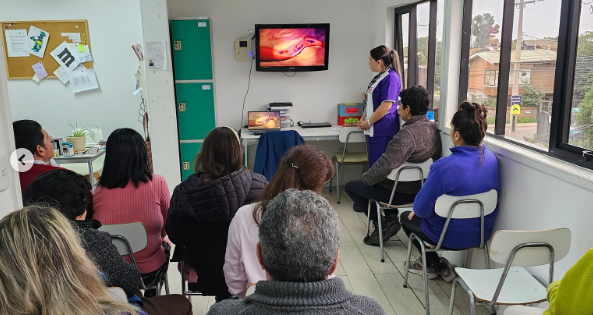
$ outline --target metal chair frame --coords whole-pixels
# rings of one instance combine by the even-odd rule
[[[347,147],[349,140],[351,134],[359,133],[364,134],[362,131],[352,130],[346,136],[346,141],[344,142],[344,146],[342,154],[341,163],[339,163],[335,156],[332,159],[334,163],[334,168],[335,172],[334,176],[330,180],[329,192],[331,193],[333,185],[333,179],[335,176],[336,180],[337,202],[339,205],[340,201],[339,176],[339,171],[341,166],[346,164],[349,165],[357,165],[355,164],[365,165],[365,163],[368,167],[368,146],[364,146],[367,154],[367,161],[363,163],[344,163],[344,159],[347,151]],[[361,142],[352,142],[355,143],[363,143]]]

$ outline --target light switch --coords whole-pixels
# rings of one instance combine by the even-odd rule
[[[8,163],[8,158],[5,154],[0,154],[0,191],[2,191],[8,188],[10,183],[9,180],[9,173],[10,171]]]

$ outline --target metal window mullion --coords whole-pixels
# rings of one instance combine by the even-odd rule
[[[417,80],[418,76],[418,67],[417,54],[418,50],[417,39],[417,10],[416,6],[410,7],[409,20],[409,33],[408,68],[408,81],[407,88],[418,84]]]
[[[510,74],[512,40],[515,4],[515,0],[505,0],[504,5],[501,41],[501,49],[498,73],[497,100],[495,131],[495,135],[505,135],[506,119]]]
[[[464,8],[462,26],[462,38],[461,57],[460,68],[459,91],[458,99],[459,103],[463,102],[467,97],[469,78],[469,60],[471,32],[472,18],[472,12],[473,0],[464,0]]]
[[[427,81],[427,85],[426,87],[429,92],[430,106],[431,111],[433,108],[434,84],[435,82],[436,51],[437,47],[436,39],[437,23],[437,0],[432,0],[430,3],[429,32],[428,41]]]

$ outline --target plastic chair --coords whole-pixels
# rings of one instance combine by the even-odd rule
[[[493,189],[488,192],[465,196],[454,196],[444,195],[438,198],[435,204],[435,212],[439,217],[447,218],[437,245],[426,242],[417,237],[414,233],[410,234],[408,245],[408,253],[403,287],[407,287],[409,271],[409,266],[414,238],[420,243],[423,269],[423,275],[425,294],[425,302],[426,314],[430,314],[427,269],[426,253],[447,250],[441,248],[449,223],[451,219],[465,219],[480,218],[480,245],[476,248],[484,250],[487,268],[490,269],[490,262],[488,256],[488,246],[484,239],[484,217],[490,214],[496,209],[498,193]],[[466,264],[469,257],[466,251]]]
[[[421,185],[422,186],[429,173],[433,161],[431,157],[429,159],[421,163],[410,163],[406,162],[399,167],[393,170],[387,177],[389,179],[394,181],[394,185],[388,203],[380,202],[373,200],[369,200],[367,215],[367,237],[370,233],[370,220],[371,203],[374,202],[377,209],[377,215],[379,234],[380,246],[381,262],[384,262],[384,245],[382,232],[381,211],[385,209],[412,208],[413,203],[401,205],[392,205],[393,198],[398,184],[400,182],[409,182],[420,181]]]
[[[186,249],[184,245],[180,244],[175,247],[175,254],[171,260],[171,262],[178,262],[180,266],[181,280],[181,294],[186,297],[197,296],[208,296],[203,293],[198,283],[189,283],[185,276],[185,263],[183,258]],[[176,255],[181,255],[180,259],[175,258]]]
[[[139,222],[133,222],[131,223],[105,225],[101,226],[98,230],[109,233],[113,243],[116,247],[121,255],[128,255],[132,263],[138,268],[134,254],[144,249],[147,244],[147,235],[144,226]],[[169,288],[168,284],[167,273],[165,272],[161,279],[157,279],[156,286],[157,295],[161,295],[161,284],[164,282],[166,294],[169,295]],[[145,290],[148,289],[147,284],[146,285],[141,277],[141,289]]]
[[[495,313],[494,306],[499,304],[510,305],[522,305],[538,303],[546,300],[547,296],[546,288],[553,281],[554,263],[564,258],[570,249],[571,239],[571,231],[566,228],[538,231],[509,231],[505,230],[497,231],[492,238],[489,253],[492,260],[501,264],[505,264],[504,268],[494,269],[476,270],[461,268],[454,268],[457,276],[453,283],[449,310],[449,314],[453,314],[453,309],[457,283],[468,293],[471,307],[471,314],[474,315],[476,304],[484,304],[490,307],[493,314]],[[547,285],[542,284],[522,267],[541,266],[549,263],[549,272]]]
[[[343,152],[335,152],[332,158],[334,165],[336,181],[337,199],[337,203],[340,203],[339,174],[339,170],[342,165],[355,165],[357,164],[368,165],[368,152],[347,152],[347,147],[349,143],[366,143],[366,138],[363,132],[357,127],[341,127],[339,135],[339,141],[344,144]],[[333,177],[330,181],[330,186],[329,191],[331,192],[333,181]]]

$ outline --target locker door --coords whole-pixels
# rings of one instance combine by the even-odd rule
[[[174,76],[175,80],[213,80],[212,69],[211,36],[210,33],[210,20],[173,20],[171,23],[171,31],[174,71]]]
[[[201,147],[202,143],[180,143],[181,167],[182,177],[182,181],[183,181],[192,174],[194,173],[194,158],[199,151]]]
[[[180,83],[176,85],[177,112],[179,133],[180,140],[191,140],[204,139],[207,134],[216,126],[215,117],[213,83]]]

